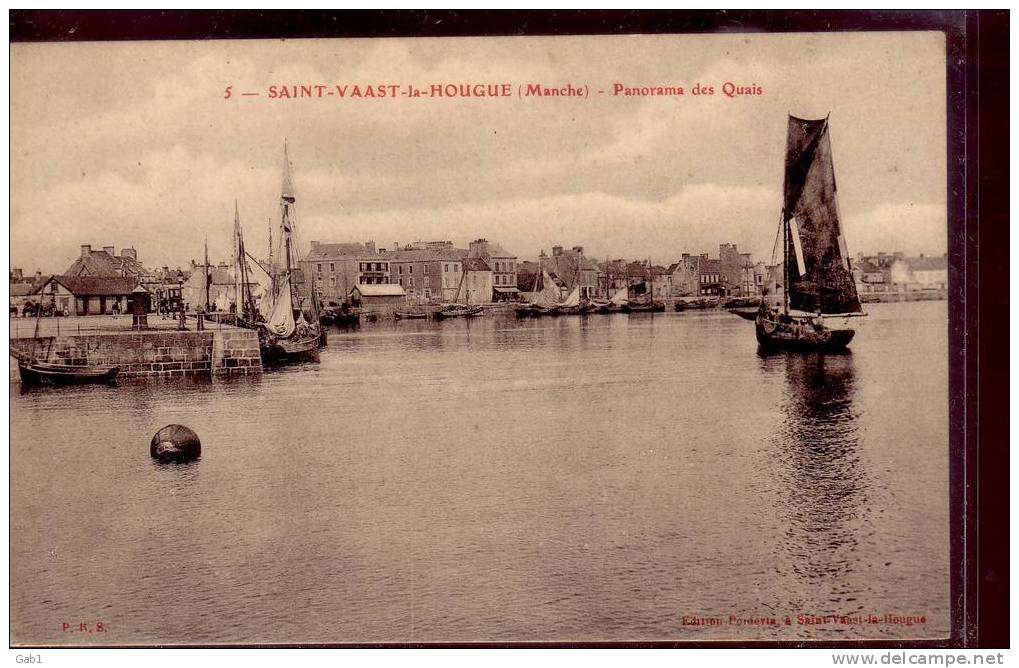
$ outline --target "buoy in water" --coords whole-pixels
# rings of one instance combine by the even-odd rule
[[[162,428],[153,436],[150,446],[150,453],[153,458],[163,461],[181,462],[188,461],[198,458],[201,453],[201,445],[200,440],[196,433],[186,426],[175,424],[171,424]]]

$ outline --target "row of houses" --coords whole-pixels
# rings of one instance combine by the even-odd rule
[[[522,260],[485,238],[470,241],[468,248],[456,248],[451,241],[428,241],[377,249],[374,243],[322,243],[314,240],[295,281],[308,289],[313,282],[322,305],[335,305],[372,296],[392,301],[427,303],[459,301],[474,303],[516,300],[520,292],[534,291],[541,275],[547,273],[565,296],[577,288],[583,298],[608,298],[624,286],[633,297],[653,293],[655,299],[668,300],[703,297],[759,297],[776,268],[754,261],[750,253],[740,252],[734,243],[720,244],[717,258],[686,253],[668,267],[623,259],[596,260],[586,255],[582,246],[553,246],[549,255],[542,251],[536,261]],[[153,308],[204,307],[207,293],[210,309],[227,311],[237,303],[234,270],[225,263],[207,266],[192,261],[188,269],[146,269],[132,246],[117,253],[112,245],[94,251],[90,245],[81,245],[79,255],[63,274],[25,276],[18,268],[11,271],[10,308],[22,312],[26,304],[48,304],[58,311],[81,315],[124,312],[131,300],[144,292]],[[902,253],[880,253],[874,256],[858,255],[851,265],[860,294],[941,290],[947,287],[947,256],[907,257]],[[248,287],[257,296],[263,288],[253,281]]]
[[[324,243],[312,240],[310,252],[300,264],[305,281],[313,281],[320,300],[327,305],[337,305],[348,299],[356,286],[397,285],[408,301],[418,302],[469,301],[473,303],[515,300],[519,290],[517,286],[517,258],[494,243],[482,238],[470,242],[468,249],[456,248],[451,241],[416,242],[402,246],[396,243],[391,249],[377,248],[372,240],[362,243]]]
[[[947,290],[948,276],[947,255],[908,257],[900,252],[866,256],[859,253],[853,265],[853,271],[859,292],[864,295],[870,294],[931,291],[943,291]]]

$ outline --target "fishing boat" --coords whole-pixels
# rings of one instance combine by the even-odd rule
[[[536,274],[532,292],[521,293],[524,303],[515,308],[515,313],[518,318],[535,317],[560,314],[561,294],[558,287],[545,269]]]
[[[482,315],[484,310],[480,305],[458,304],[448,304],[435,313],[437,319],[442,319],[458,317],[474,317]]]
[[[444,304],[435,314],[436,319],[443,319],[461,317],[476,317],[482,315],[484,310],[482,306],[470,303],[470,290],[467,284],[467,277],[472,260],[464,260],[463,269],[453,303]]]
[[[327,307],[320,312],[319,321],[321,324],[334,325],[340,327],[351,327],[359,324],[360,316],[360,312],[353,310],[345,310],[339,307]]]
[[[864,315],[851,270],[850,260],[839,216],[835,179],[829,135],[829,119],[807,120],[790,116],[788,120],[787,148],[785,161],[784,200],[779,233],[783,240],[781,306],[762,304],[755,319],[756,337],[763,348],[830,351],[844,349],[855,337],[854,319]]]
[[[676,301],[674,308],[678,312],[688,310],[698,310],[713,309],[718,307],[719,303],[718,299],[708,298],[700,298],[702,299],[684,300]],[[753,310],[754,316],[756,318],[756,310]]]
[[[429,314],[424,311],[395,311],[394,315],[396,319],[427,319]]]
[[[628,307],[628,312],[661,312],[665,311],[665,303],[649,298],[645,300],[630,300]]]
[[[291,165],[286,144],[284,144],[284,161],[280,203],[279,258],[270,258],[271,280],[270,288],[264,299],[265,322],[260,323],[260,342],[263,360],[268,363],[287,363],[318,359],[319,349],[323,342],[323,331],[319,323],[318,300],[313,279],[305,277],[310,287],[310,295],[306,310],[295,280],[300,258],[297,252],[295,238],[296,223],[295,208],[296,198],[291,175]]]
[[[628,286],[624,286],[620,288],[611,296],[607,302],[598,305],[597,312],[602,313],[608,313],[627,312],[629,309]]]
[[[27,386],[50,385],[103,384],[114,384],[120,370],[119,366],[105,365],[97,365],[93,366],[77,365],[54,364],[26,358],[18,358],[18,364],[19,372],[22,384]]]
[[[587,304],[581,300],[579,287],[575,287],[558,307],[558,315],[580,315],[587,312]]]
[[[40,339],[39,332],[41,315],[45,312],[43,308],[37,308],[31,352],[25,352],[11,348],[10,354],[17,359],[22,386],[96,384],[113,384],[120,370],[117,365],[86,365],[58,364],[44,361],[51,354],[49,345],[44,352],[37,354],[37,349]]]

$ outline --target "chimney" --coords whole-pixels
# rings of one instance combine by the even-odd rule
[[[84,244],[80,246],[80,248],[82,257],[87,257],[91,252],[91,246],[88,244]]]
[[[319,241],[318,241],[312,240],[314,241],[310,241],[310,246],[313,251],[317,249],[319,245]]]
[[[574,246],[572,249],[574,252],[580,255],[583,255],[584,247],[582,246]]]
[[[115,247],[113,246],[103,246],[103,251],[112,256],[115,256]]]
[[[121,252],[121,258],[129,258],[133,260],[137,261],[137,254],[136,250],[132,247],[128,248],[123,248]]]
[[[562,246],[553,246],[552,251],[552,253],[553,257],[557,257],[562,255],[563,250]]]

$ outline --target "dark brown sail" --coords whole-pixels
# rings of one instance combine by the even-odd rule
[[[788,286],[788,304],[790,309],[829,314],[862,312],[852,272],[838,213],[836,187],[828,129],[828,119],[806,120],[789,116],[784,195],[786,282]]]

